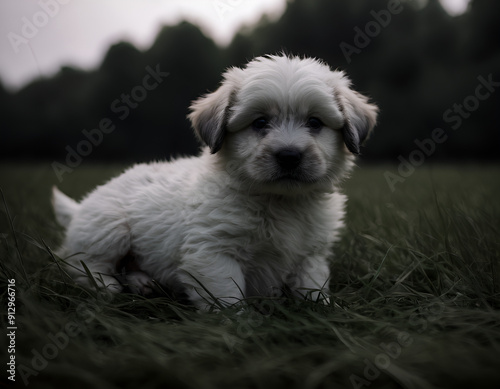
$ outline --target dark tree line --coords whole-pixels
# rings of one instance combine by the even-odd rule
[[[173,155],[192,154],[199,148],[186,118],[190,101],[217,87],[221,73],[227,66],[242,65],[255,56],[283,51],[322,58],[334,68],[345,70],[353,81],[356,89],[368,94],[381,108],[379,125],[363,152],[365,158],[396,159],[398,155],[406,155],[417,147],[416,140],[428,139],[435,128],[442,128],[449,137],[432,152],[433,159],[499,158],[500,122],[498,111],[500,98],[500,60],[500,2],[492,0],[472,0],[468,13],[451,18],[436,0],[430,0],[422,9],[418,1],[374,0],[296,0],[291,2],[280,20],[272,23],[264,19],[255,28],[240,32],[227,48],[219,48],[196,27],[188,23],[163,28],[148,51],[140,51],[125,41],[110,48],[99,68],[89,73],[66,66],[52,79],[39,79],[13,95],[0,86],[1,130],[0,156],[5,159],[23,158],[56,160],[63,164],[72,150],[90,160],[140,160],[163,159]],[[493,81],[482,88],[482,80]],[[98,129],[104,122],[106,131]],[[390,6],[399,11],[391,13]]]

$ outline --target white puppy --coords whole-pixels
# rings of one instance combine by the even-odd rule
[[[377,109],[365,97],[350,89],[350,82],[342,72],[333,71],[319,60],[284,56],[257,57],[243,68],[232,68],[227,71],[220,88],[192,103],[189,118],[199,139],[207,145],[199,157],[185,158],[168,163],[139,164],[95,190],[78,203],[54,189],[53,202],[57,219],[66,229],[65,240],[58,254],[67,260],[77,281],[90,285],[81,260],[99,283],[118,293],[125,284],[133,291],[147,294],[151,280],[185,293],[198,308],[207,309],[217,300],[219,305],[233,304],[251,296],[272,296],[286,287],[298,294],[314,299],[327,295],[329,276],[328,259],[343,223],[345,196],[338,192],[338,184],[349,172],[361,144],[375,124]],[[133,256],[140,270],[128,274],[124,284],[114,277],[121,259]]]

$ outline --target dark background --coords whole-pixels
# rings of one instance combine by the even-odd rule
[[[437,0],[430,0],[425,7],[418,7],[412,2],[402,3],[403,12],[391,15],[391,21],[369,40],[367,44],[347,60],[341,48],[342,43],[355,46],[356,27],[363,31],[375,20],[372,11],[387,10],[388,0],[297,0],[289,3],[286,12],[277,22],[261,21],[255,29],[240,32],[228,47],[220,48],[194,25],[187,23],[164,28],[148,50],[140,51],[128,42],[117,43],[110,48],[99,68],[89,72],[67,67],[62,69],[54,78],[37,80],[15,93],[10,93],[0,85],[1,128],[0,158],[7,160],[44,160],[64,162],[70,148],[76,150],[79,142],[86,139],[81,130],[95,129],[103,118],[109,118],[117,129],[105,136],[84,159],[90,161],[144,161],[196,153],[199,146],[193,135],[186,117],[191,100],[216,88],[226,67],[243,65],[255,56],[281,52],[322,58],[333,68],[345,70],[353,81],[355,89],[369,95],[381,110],[379,124],[363,151],[363,159],[398,162],[398,155],[406,156],[417,147],[414,141],[429,138],[433,130],[439,127],[446,131],[448,139],[437,146],[430,157],[434,161],[475,161],[498,160],[500,141],[500,90],[495,90],[484,101],[472,97],[480,83],[478,77],[500,81],[500,2],[493,0],[472,0],[468,12],[453,18],[444,11]],[[147,67],[157,67],[170,74],[123,120],[111,108],[112,102],[142,83]],[[473,109],[465,114],[460,124],[443,118],[446,111],[463,104],[465,99]]]

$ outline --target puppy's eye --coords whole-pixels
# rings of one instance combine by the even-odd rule
[[[321,120],[315,117],[310,117],[307,121],[306,126],[313,130],[317,131],[321,129],[323,126],[323,124]]]
[[[259,131],[263,129],[268,127],[269,123],[269,122],[266,118],[262,117],[253,121],[252,126],[253,129],[257,131]]]

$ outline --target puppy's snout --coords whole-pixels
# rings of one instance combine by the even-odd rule
[[[276,159],[279,165],[282,169],[291,170],[295,168],[300,164],[302,157],[302,153],[295,149],[284,149],[279,151],[275,155]]]

